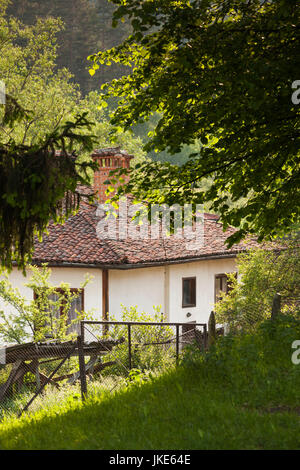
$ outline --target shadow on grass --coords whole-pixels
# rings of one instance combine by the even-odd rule
[[[63,403],[48,410],[42,410],[18,420],[14,419],[4,421],[0,426],[0,448],[5,449],[110,449],[120,450],[127,449],[300,449],[299,416],[295,413],[287,411],[262,414],[254,409],[247,409],[235,401],[231,390],[216,382],[205,379],[197,369],[185,367],[170,372],[139,386],[135,385],[112,394],[105,393],[91,397],[83,404],[77,399],[70,398]]]

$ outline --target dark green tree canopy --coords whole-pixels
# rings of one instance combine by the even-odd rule
[[[147,150],[167,150],[175,154],[186,144],[191,144],[199,139],[203,145],[200,152],[194,153],[186,164],[180,167],[155,162],[142,164],[132,172],[131,182],[122,189],[151,202],[179,203],[211,201],[211,208],[219,213],[225,226],[229,224],[239,227],[239,231],[229,242],[234,243],[247,232],[257,232],[261,240],[288,232],[300,222],[299,106],[292,98],[294,81],[300,79],[299,72],[299,3],[292,0],[265,1],[253,0],[192,0],[186,1],[155,0],[142,2],[135,0],[110,0],[118,6],[114,16],[114,23],[129,15],[134,33],[118,47],[91,56],[94,71],[104,64],[115,62],[134,66],[131,75],[113,81],[104,88],[105,93],[119,97],[119,105],[113,114],[112,123],[126,129],[149,118],[156,111],[162,115],[146,146]],[[202,191],[201,180],[212,175],[210,187]]]

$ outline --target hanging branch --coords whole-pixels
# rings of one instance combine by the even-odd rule
[[[82,195],[76,189],[78,184],[85,185],[90,185],[89,171],[95,171],[98,165],[94,162],[78,162],[76,148],[80,147],[80,151],[91,151],[95,142],[95,137],[88,132],[93,124],[86,119],[86,113],[76,116],[74,122],[67,122],[63,125],[56,128],[51,134],[47,135],[42,143],[31,146],[17,144],[11,139],[9,143],[0,145],[0,262],[4,266],[10,269],[14,260],[19,267],[24,267],[25,263],[29,261],[33,250],[34,240],[35,235],[40,237],[45,230],[50,220],[61,223],[78,209]],[[19,106],[18,113],[14,113],[9,125],[13,125],[14,118],[20,119],[21,108]]]

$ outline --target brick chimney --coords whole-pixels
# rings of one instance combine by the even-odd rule
[[[131,159],[134,158],[133,155],[129,155],[126,151],[120,149],[120,147],[116,147],[114,148],[109,148],[97,149],[93,151],[92,155],[91,155],[94,161],[98,162],[99,166],[99,170],[96,171],[94,175],[94,190],[98,192],[98,196],[101,203],[104,203],[108,197],[104,194],[107,187],[104,183],[109,177],[109,172],[116,168],[129,168]],[[124,176],[125,182],[126,180],[126,176]]]

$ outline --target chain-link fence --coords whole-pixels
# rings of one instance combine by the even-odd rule
[[[20,415],[45,388],[47,384],[58,391],[60,387],[60,382],[73,373],[78,369],[78,359],[76,350],[78,350],[77,342],[71,342],[59,343],[50,341],[46,343],[34,343],[7,345],[1,348],[0,359],[0,417],[8,413]]]
[[[74,398],[76,393],[84,399],[88,393],[105,389],[111,391],[126,381],[132,370],[139,370],[143,372],[155,371],[175,364],[185,347],[194,343],[201,350],[206,350],[207,333],[205,324],[191,323],[135,322],[99,322],[83,321],[80,327],[80,334],[76,341],[62,342],[54,341],[10,345],[0,348],[0,419],[9,414],[20,415],[30,407],[31,410],[42,408],[63,400],[70,392]]]
[[[79,380],[85,369],[80,367],[85,363],[85,357],[91,358],[86,366],[86,373],[89,373],[90,364],[94,359],[110,351],[119,341],[104,339],[83,344],[80,335],[77,340],[65,342],[49,341],[42,343],[32,343],[8,345],[0,349],[0,419],[6,415],[11,414],[19,416],[30,407],[44,407],[46,402],[56,402],[58,397],[63,398],[69,393],[76,394],[76,386],[80,394]],[[47,396],[45,401],[45,391]]]
[[[86,374],[82,375],[81,388],[83,396],[87,395],[90,384],[94,381],[100,381],[104,386],[112,384],[113,389],[118,382],[127,377],[132,369],[147,372],[161,369],[175,364],[184,348],[193,344],[201,350],[205,350],[207,342],[207,329],[206,324],[198,323],[181,323],[147,322],[87,321],[82,321],[81,326],[81,337],[84,344],[92,341],[101,342],[109,339],[113,341],[115,345],[111,350],[106,352],[103,362],[101,356],[92,358],[81,367],[87,369],[88,380],[86,380]]]

